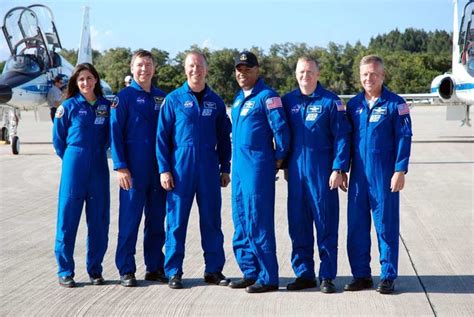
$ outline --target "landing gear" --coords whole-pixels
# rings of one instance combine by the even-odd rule
[[[13,154],[18,156],[20,149],[20,141],[17,135],[17,129],[20,116],[20,111],[16,108],[4,105],[1,105],[0,111],[2,115],[3,125],[0,136],[3,142],[4,140],[6,144],[11,144]]]
[[[465,111],[464,118],[461,122],[461,126],[467,125],[465,126],[470,127],[471,127],[470,118],[470,105],[466,105],[465,107]]]
[[[11,144],[12,148],[12,152],[14,155],[18,155],[20,150],[20,140],[18,136],[13,136]]]

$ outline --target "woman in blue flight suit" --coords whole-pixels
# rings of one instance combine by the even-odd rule
[[[87,62],[76,66],[68,84],[66,99],[58,108],[55,117],[53,131],[53,143],[57,154],[62,160],[62,169],[58,205],[58,213],[55,252],[58,268],[59,285],[66,287],[75,287],[74,274],[74,261],[73,257],[76,235],[84,202],[88,232],[87,241],[87,269],[92,285],[104,285],[104,280],[102,276],[102,261],[107,248],[110,211],[109,173],[106,151],[109,146],[109,124],[110,102],[103,97],[99,75],[94,67]]]

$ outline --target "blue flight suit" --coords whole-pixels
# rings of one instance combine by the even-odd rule
[[[59,191],[58,212],[55,251],[57,263],[59,268],[58,273],[59,277],[74,276],[74,270],[75,266],[73,257],[75,241],[84,202],[86,203],[85,213],[88,231],[87,242],[87,271],[90,276],[97,276],[102,274],[102,262],[107,248],[110,217],[110,205],[109,172],[106,152],[109,146],[109,124],[110,102],[102,97],[98,97],[96,102],[92,105],[86,101],[82,94],[78,94],[64,101],[55,114],[53,133],[53,143],[56,153],[62,160],[61,181]]]
[[[237,261],[245,279],[254,279],[259,283],[265,285],[278,285],[278,265],[276,255],[276,250],[274,222],[275,184],[275,161],[286,158],[289,149],[290,133],[286,120],[286,116],[279,95],[267,86],[260,78],[254,86],[250,95],[245,97],[243,91],[239,91],[234,101],[232,109],[232,138],[233,142],[232,167],[232,213],[235,230],[233,240],[233,248]]]
[[[316,226],[317,240],[320,261],[319,280],[334,279],[337,273],[337,256],[339,213],[338,190],[330,190],[329,179],[333,170],[349,171],[350,135],[351,127],[346,115],[344,104],[337,96],[318,83],[315,91],[309,96],[304,95],[297,89],[285,95],[282,100],[287,116],[291,132],[291,148],[288,161],[288,215],[289,231],[292,242],[292,266],[296,276],[311,279],[315,278],[313,222]]]
[[[157,156],[160,173],[172,172],[175,188],[167,193],[167,227],[165,269],[166,275],[170,277],[174,275],[183,273],[182,268],[185,251],[185,245],[187,226],[192,205],[195,194],[199,208],[201,240],[205,261],[205,272],[213,273],[222,271],[225,261],[223,245],[223,234],[221,230],[221,202],[220,173],[230,173],[231,144],[230,140],[231,124],[226,112],[224,101],[207,86],[200,104],[186,81],[181,87],[173,91],[167,96],[160,113],[157,134]]]
[[[118,242],[115,262],[121,276],[136,272],[135,258],[137,237],[143,211],[145,215],[144,228],[144,239],[143,243],[146,271],[151,272],[163,270],[164,260],[163,248],[165,237],[164,227],[166,196],[166,192],[160,185],[155,148],[155,140],[159,110],[165,96],[164,92],[152,85],[150,93],[143,90],[139,84],[133,80],[131,85],[121,90],[117,95],[111,107],[111,149],[114,170],[126,168],[130,171],[132,180],[132,188],[127,191],[120,187],[119,225]]]
[[[348,102],[347,114],[353,126],[353,132],[351,156],[352,159],[348,198],[348,225],[347,250],[353,276],[357,278],[366,278],[371,276],[370,261],[371,240],[370,236],[371,220],[371,211],[377,235],[380,255],[381,273],[381,280],[395,280],[397,276],[399,245],[399,192],[392,193],[390,189],[392,175],[398,171],[408,171],[412,132],[408,106],[402,98],[383,87],[381,95],[370,110],[363,91]]]

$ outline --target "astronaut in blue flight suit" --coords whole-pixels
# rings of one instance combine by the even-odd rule
[[[86,203],[85,213],[88,231],[87,248],[87,270],[92,285],[101,285],[105,283],[102,274],[102,263],[107,247],[110,212],[109,172],[106,152],[109,146],[109,122],[110,102],[103,98],[99,75],[91,64],[84,63],[76,66],[69,81],[66,99],[58,108],[55,114],[53,133],[53,143],[56,153],[62,160],[62,167],[58,206],[58,212],[55,251],[58,267],[59,285],[66,287],[75,287],[74,274],[75,266],[73,256],[76,236],[84,203]]]
[[[297,277],[295,281],[287,285],[287,290],[299,290],[317,286],[315,276],[313,222],[316,226],[320,262],[319,277],[321,283],[320,288],[323,293],[334,293],[336,289],[332,281],[337,275],[337,256],[339,213],[338,187],[347,190],[347,177],[345,173],[349,170],[350,140],[351,128],[346,116],[344,104],[337,96],[323,87],[318,81],[320,73],[318,62],[308,57],[302,57],[297,61],[296,74],[299,88],[285,95],[282,99],[291,132],[291,148],[288,160],[288,213],[289,231],[292,243],[292,267]]]
[[[231,151],[230,134],[231,126],[223,100],[206,85],[207,65],[204,55],[197,52],[189,52],[185,59],[186,82],[167,96],[160,113],[157,134],[157,155],[162,186],[169,191],[167,197],[167,227],[165,271],[169,278],[169,288],[182,289],[182,269],[185,250],[186,231],[193,200],[196,195],[200,218],[200,229],[205,262],[204,279],[206,283],[227,286],[230,282],[222,273],[225,260],[223,245],[223,234],[221,230],[221,186],[226,187],[230,181],[230,163]]]
[[[408,105],[404,100],[383,86],[384,72],[383,60],[374,54],[363,58],[360,63],[360,79],[364,90],[348,102],[347,113],[353,127],[352,152],[348,199],[348,225],[347,248],[350,265],[354,279],[343,288],[349,292],[373,287],[370,265],[370,253],[371,243],[370,232],[372,215],[377,235],[380,255],[381,273],[377,291],[383,294],[388,294],[394,292],[394,281],[397,277],[399,245],[399,191],[403,189],[409,161],[412,131]]]
[[[166,94],[151,84],[155,68],[155,63],[150,52],[145,50],[139,50],[132,55],[131,68],[133,79],[131,85],[120,91],[113,102],[111,108],[111,144],[113,167],[117,172],[120,187],[119,226],[118,241],[116,253],[116,265],[120,273],[121,284],[126,287],[132,287],[137,285],[135,274],[136,270],[135,258],[137,237],[143,211],[145,216],[143,249],[146,269],[145,280],[167,282],[164,272],[164,259],[163,248],[165,237],[164,225],[166,197],[166,191],[160,186],[155,148],[155,141],[159,110]]]
[[[232,213],[235,230],[233,240],[234,253],[243,275],[242,279],[233,281],[228,285],[232,288],[245,288],[248,293],[259,293],[278,290],[278,265],[276,255],[274,220],[275,186],[275,170],[280,167],[289,150],[290,134],[281,100],[277,93],[268,87],[259,76],[259,66],[257,58],[253,53],[245,51],[236,58],[235,65],[236,79],[242,90],[238,92],[232,107],[232,138],[233,142],[232,169]]]

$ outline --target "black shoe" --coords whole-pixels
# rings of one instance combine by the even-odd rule
[[[252,279],[249,279],[243,278],[235,281],[231,281],[229,284],[229,287],[234,288],[234,289],[245,288],[254,284],[255,284],[256,280]]]
[[[105,281],[101,274],[97,274],[99,275],[93,275],[89,276],[91,284],[94,285],[104,285],[105,283]]]
[[[133,287],[137,286],[137,281],[134,273],[130,273],[122,276],[120,276],[120,282],[122,286],[127,287]]]
[[[373,283],[372,278],[368,277],[370,278],[354,278],[351,282],[351,283],[345,285],[344,288],[345,291],[357,291],[365,289],[368,289],[373,287]]]
[[[72,288],[76,287],[76,284],[72,276],[63,276],[65,277],[60,277],[58,278],[59,284],[60,286],[68,288]]]
[[[278,289],[278,285],[266,285],[258,283],[256,283],[247,287],[246,288],[246,292],[249,293],[261,293],[273,291],[277,291]]]
[[[394,286],[395,284],[393,280],[382,280],[378,285],[376,291],[382,294],[390,294],[394,292]]]
[[[183,287],[181,274],[177,274],[173,276],[169,279],[169,281],[168,286],[173,289],[182,289]]]
[[[309,278],[297,277],[294,282],[288,284],[287,286],[287,290],[292,291],[305,289],[309,288],[313,288],[317,286],[317,282],[316,279],[307,279]]]
[[[158,270],[154,272],[146,272],[145,275],[144,279],[148,281],[157,281],[163,283],[168,283],[169,280],[168,279],[165,274],[163,270]]]
[[[331,279],[326,279],[321,282],[320,289],[322,293],[334,293],[336,292],[336,288]]]
[[[209,284],[215,284],[221,286],[228,286],[230,282],[230,279],[226,278],[222,273],[223,272],[219,272],[209,273],[205,272],[204,275],[204,281]]]

